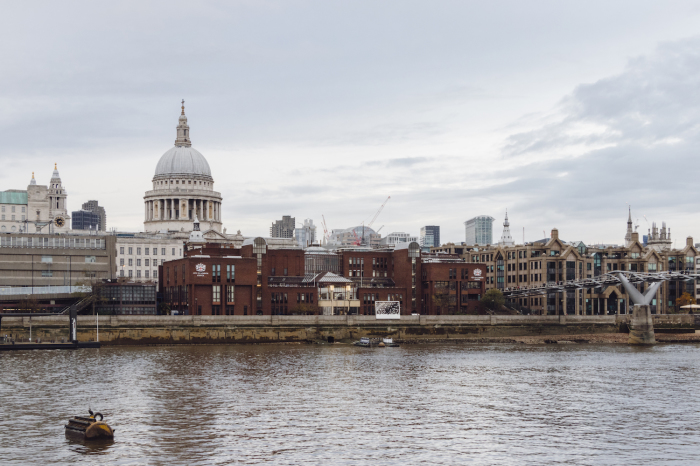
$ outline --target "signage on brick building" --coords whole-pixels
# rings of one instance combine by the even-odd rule
[[[206,270],[206,265],[202,263],[200,263],[195,265],[195,271],[194,275],[198,277],[203,277],[207,275]]]
[[[473,279],[480,280],[482,279],[482,270],[477,268],[473,270]]]
[[[375,311],[376,319],[400,319],[400,302],[396,301],[375,301]]]

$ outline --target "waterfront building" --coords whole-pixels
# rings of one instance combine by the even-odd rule
[[[186,239],[180,234],[163,233],[159,234],[145,233],[116,233],[114,275],[116,277],[129,279],[136,282],[158,282],[158,268],[163,262],[183,257],[183,246]]]
[[[64,233],[70,230],[70,217],[67,213],[67,193],[62,184],[56,164],[49,185],[38,185],[32,172],[32,178],[26,190],[8,190],[0,193],[0,232],[13,233]]]
[[[319,247],[270,249],[266,238],[248,238],[240,248],[223,243],[187,244],[183,258],[164,262],[158,279],[169,309],[188,314],[207,315],[265,315],[318,314],[327,315],[350,314],[373,315],[376,301],[399,301],[402,314],[451,314],[474,311],[476,304],[485,291],[485,266],[481,264],[467,264],[459,257],[427,257],[424,262],[417,242],[395,244],[394,248],[376,249],[361,247],[340,248],[333,250]],[[443,287],[447,289],[448,298],[441,297],[442,301],[433,299],[433,293],[442,293]]]
[[[274,222],[270,228],[270,236],[273,238],[294,238],[295,222],[295,218],[290,216],[285,215],[282,219]]]
[[[468,245],[479,245],[483,246],[493,244],[492,224],[495,219],[489,216],[481,215],[468,220],[464,222],[465,228],[465,243]]]
[[[503,246],[514,246],[515,244],[513,240],[509,229],[509,225],[508,216],[506,210],[505,219],[503,225],[503,232],[501,238],[498,243],[498,245]]]
[[[114,253],[115,236],[82,235],[71,233],[67,234],[53,235],[30,233],[6,234],[0,235],[0,293],[13,294],[19,290],[21,295],[37,295],[51,293],[72,293],[72,287],[88,284],[97,280],[114,278]]]
[[[560,239],[558,229],[552,229],[551,237],[521,245],[507,246],[467,247],[462,249],[461,257],[466,261],[481,263],[486,266],[486,289],[495,288],[505,291],[511,288],[541,286],[547,284],[595,277],[618,270],[637,272],[678,271],[693,272],[700,256],[691,239],[687,239],[685,247],[679,250],[667,249],[661,251],[641,243],[637,232],[631,232],[629,246],[601,245],[586,246],[582,241],[566,242]],[[511,304],[519,306],[526,312],[541,314],[595,315],[626,314],[629,308],[629,299],[623,287],[616,286],[558,292],[540,296],[518,297]],[[675,302],[685,291],[693,295],[697,292],[695,282],[691,280],[683,282],[663,282],[651,304],[652,313],[664,314],[670,311],[677,311]],[[447,245],[440,248],[431,248],[434,253],[455,253],[457,248],[453,245]]]
[[[156,283],[137,283],[123,279],[116,280],[105,280],[95,287],[96,293],[102,298],[95,303],[95,309],[98,314],[107,315],[157,315]]]
[[[296,241],[300,247],[305,248],[311,246],[316,240],[316,227],[313,223],[313,219],[305,219],[301,228],[296,228],[294,232]]]
[[[103,206],[99,206],[98,200],[90,200],[87,202],[82,204],[82,210],[92,212],[99,216],[99,231],[107,231],[106,212]]]
[[[421,248],[426,248],[437,247],[441,245],[440,238],[440,227],[432,225],[433,226],[427,226],[421,227],[420,232],[419,245],[420,243]]]
[[[208,162],[203,155],[192,147],[187,118],[185,114],[183,101],[182,110],[176,130],[177,134],[174,147],[164,153],[158,162],[152,182],[152,190],[145,192],[145,215],[144,228],[146,232],[189,231],[195,213],[206,230],[222,232],[222,221],[221,212],[222,198],[219,192],[214,191],[214,182]]]
[[[85,230],[98,231],[100,228],[100,215],[90,211],[81,210],[79,211],[72,211],[72,230]]]

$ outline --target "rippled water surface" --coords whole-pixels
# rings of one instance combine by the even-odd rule
[[[0,463],[7,464],[422,464],[698,464],[700,452],[700,345],[664,345],[641,349],[618,345],[414,345],[397,348],[369,349],[338,345],[283,345],[102,348],[98,350],[17,352],[0,354]],[[70,441],[64,436],[63,425],[70,416],[87,413],[88,406],[103,413],[116,432],[114,443],[93,446]]]

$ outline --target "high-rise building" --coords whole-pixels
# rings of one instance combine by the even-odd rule
[[[478,216],[464,222],[465,228],[465,243],[468,245],[488,245],[493,244],[492,224],[495,219],[493,217],[482,215],[483,216]]]
[[[295,218],[290,216],[283,216],[282,220],[278,220],[274,222],[270,228],[270,236],[273,238],[294,238],[295,222]]]
[[[316,227],[313,223],[313,219],[305,219],[302,228],[295,228],[295,237],[297,242],[300,247],[305,248],[312,245],[316,239]]]
[[[440,238],[440,226],[425,226],[420,228],[420,236],[419,243],[422,248],[437,247],[441,245]]]
[[[82,204],[82,210],[92,212],[99,216],[99,231],[107,231],[106,220],[106,212],[103,206],[99,206],[98,200],[90,200],[87,202]]]
[[[91,230],[96,231],[100,229],[100,217],[97,213],[89,211],[83,210],[78,211],[72,211],[72,230]]]

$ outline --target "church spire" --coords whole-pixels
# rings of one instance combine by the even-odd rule
[[[506,210],[505,219],[503,225],[503,232],[500,240],[498,244],[502,246],[513,246],[514,244],[511,234],[509,230],[509,222],[507,214],[507,208]]]
[[[176,146],[182,146],[189,147],[191,146],[191,142],[189,138],[189,127],[187,123],[187,118],[185,114],[184,99],[182,101],[181,114],[179,118],[179,122],[177,128],[177,137],[175,143]]]
[[[629,211],[627,225],[627,231],[625,237],[625,246],[628,247],[632,244],[633,222],[632,223],[631,212],[631,206],[629,206]]]

